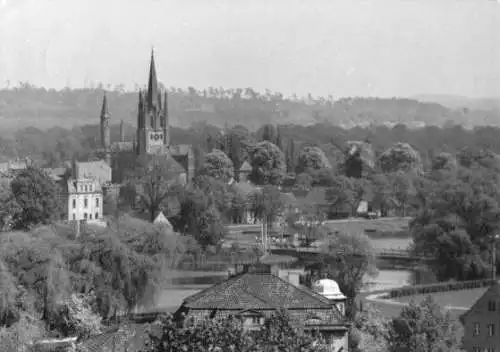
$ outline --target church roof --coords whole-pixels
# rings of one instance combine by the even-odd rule
[[[112,152],[126,151],[130,151],[134,149],[134,143],[129,141],[117,141],[112,143],[110,148]]]
[[[100,184],[107,182],[111,182],[112,172],[111,167],[103,160],[98,160],[96,161],[76,162],[75,167],[73,171],[73,177],[77,179],[90,178],[94,178],[98,180]]]

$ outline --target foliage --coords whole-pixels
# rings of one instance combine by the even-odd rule
[[[322,270],[338,283],[341,291],[349,298],[353,300],[359,293],[364,285],[364,279],[365,275],[376,276],[377,272],[376,265],[376,254],[374,249],[368,236],[356,233],[336,232],[327,236],[321,249],[326,255],[321,258],[323,267]],[[352,304],[346,312],[347,315],[353,317],[355,313],[355,306]],[[330,253],[336,253],[335,260],[331,261],[326,259]]]
[[[134,202],[137,195],[139,199],[139,206],[147,211],[149,214],[150,221],[153,221],[157,215],[167,204],[168,198],[171,193],[172,186],[179,182],[179,175],[172,171],[175,162],[171,157],[159,156],[148,156],[137,159],[133,169],[127,172],[128,183],[132,192],[132,198]]]
[[[251,178],[253,182],[260,185],[264,185],[268,184],[273,185],[280,185],[285,175],[286,170],[286,166],[283,152],[274,144],[267,141],[259,142],[252,151],[251,156],[251,163],[252,169]]]
[[[209,192],[199,186],[195,186],[194,188],[186,190],[182,195],[180,201],[180,211],[177,217],[177,226],[193,236],[204,249],[209,245],[216,245],[225,233],[225,228],[222,222],[222,216],[217,203],[217,195]]]
[[[399,172],[420,171],[422,167],[419,153],[414,150],[408,143],[396,143],[388,149],[380,156],[379,160],[380,166],[383,171],[387,173]]]
[[[351,212],[353,202],[355,197],[353,184],[352,179],[340,175],[334,178],[333,178],[331,186],[326,190],[326,199],[329,203],[332,209],[338,211],[347,206],[349,207],[349,212]]]
[[[316,146],[305,146],[300,152],[298,158],[297,173],[305,172],[309,170],[327,169],[331,169],[332,167],[324,152],[320,148]]]
[[[439,305],[434,302],[430,296],[418,305],[413,301],[407,306],[403,308],[399,316],[395,318],[390,322],[389,335],[389,351],[400,351],[402,350],[412,352],[450,352],[460,350],[461,342],[459,338],[459,330],[461,328],[456,320],[452,319],[448,311],[446,314],[441,311]]]
[[[285,352],[299,351],[307,352],[311,351],[326,352],[326,346],[323,341],[316,339],[293,328],[286,313],[280,311],[267,320],[260,331],[244,331],[239,320],[233,317],[229,317],[221,319],[206,319],[194,321],[191,317],[179,328],[172,316],[163,317],[158,326],[153,328],[150,334],[151,344],[149,351],[163,351],[167,350],[172,352],[181,351],[186,352],[217,351],[270,352],[278,350]]]
[[[257,131],[257,135],[261,137],[260,141],[267,141],[276,145],[277,145],[278,130],[277,129],[274,125],[270,124],[265,124]]]
[[[222,151],[215,148],[213,151],[205,155],[205,159],[203,167],[201,174],[205,175],[227,182],[234,177],[234,168],[232,160]]]
[[[421,209],[410,225],[413,239],[415,244],[414,249],[415,253],[423,253],[436,258],[433,264],[440,280],[444,280],[452,278],[461,280],[483,278],[488,272],[491,249],[491,237],[499,229],[500,210],[498,202],[499,197],[496,176],[490,174],[488,170],[482,169],[466,170],[460,169],[456,172],[442,173],[442,178],[430,183],[431,192],[427,191],[427,198],[425,207]]]
[[[434,170],[452,170],[456,168],[457,166],[457,161],[455,157],[451,154],[442,152],[444,153],[440,153],[433,158],[432,161],[431,169]]]
[[[369,305],[365,309],[357,312],[350,333],[350,350],[357,352],[371,352],[388,351],[388,325],[389,321],[383,316],[380,311]]]
[[[281,193],[279,189],[273,186],[267,185],[269,186],[264,186],[261,190],[257,190],[250,195],[250,209],[254,215],[255,219],[260,219],[268,224],[272,225],[282,210],[284,205],[283,200]]]
[[[40,224],[46,224],[50,223],[58,218],[61,210],[59,199],[59,190],[56,185],[48,175],[42,170],[33,166],[29,166],[19,172],[10,184],[13,199],[8,205],[11,206],[13,200],[17,205],[13,208],[23,211],[18,211],[12,214],[12,227],[15,229],[27,229]]]

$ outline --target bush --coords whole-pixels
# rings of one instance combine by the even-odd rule
[[[390,299],[410,296],[414,295],[427,294],[447,292],[453,291],[457,291],[469,289],[475,289],[489,286],[497,280],[487,279],[483,279],[481,280],[476,280],[456,282],[451,282],[441,283],[426,285],[417,285],[409,287],[404,287],[396,289],[390,290],[385,297],[386,299]]]

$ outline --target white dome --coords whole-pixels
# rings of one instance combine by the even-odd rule
[[[317,281],[313,285],[314,291],[320,294],[329,299],[338,300],[346,299],[346,298],[341,291],[336,281],[328,279],[322,279]]]

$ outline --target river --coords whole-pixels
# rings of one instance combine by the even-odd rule
[[[170,273],[171,278],[169,283],[158,296],[155,306],[162,309],[171,311],[180,306],[183,299],[205,288],[222,281],[227,277],[227,273],[223,272],[192,272],[180,271]],[[395,288],[415,283],[414,280],[414,274],[409,270],[379,270],[377,277],[365,277],[366,284],[365,291],[372,291]],[[411,244],[411,238],[377,238],[372,240],[373,246],[377,249],[405,249]]]

